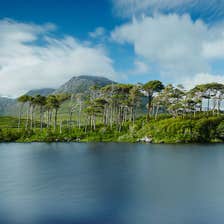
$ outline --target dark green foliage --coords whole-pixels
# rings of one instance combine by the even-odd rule
[[[19,141],[23,142],[42,141],[50,142],[57,141],[95,141],[99,142],[108,141],[124,142],[149,141],[156,143],[178,143],[201,142],[219,142],[224,140],[223,122],[224,118],[222,105],[224,97],[224,85],[219,83],[210,83],[197,86],[191,90],[185,90],[182,85],[175,86],[170,84],[165,87],[162,82],[155,80],[150,81],[145,84],[120,84],[114,83],[103,78],[89,77],[84,76],[74,78],[63,87],[70,88],[70,95],[67,91],[60,93],[55,93],[46,97],[41,95],[31,96],[25,95],[18,98],[18,119],[9,117],[0,118],[0,141]],[[77,94],[74,86],[86,89]],[[147,109],[147,120],[146,117],[146,107]]]
[[[0,142],[14,142],[18,140],[20,138],[21,134],[21,133],[12,129],[0,129]]]
[[[75,141],[88,142],[136,142],[140,139],[146,136],[152,138],[154,143],[192,143],[215,142],[219,142],[224,140],[224,116],[204,117],[199,115],[195,118],[186,117],[186,118],[179,117],[175,118],[171,118],[164,115],[160,115],[157,120],[151,120],[151,123],[146,122],[144,117],[138,118],[134,124],[131,122],[126,122],[120,131],[115,124],[111,127],[106,127],[102,124],[96,125],[96,129],[92,130],[90,126],[84,126],[80,128],[74,127],[71,129],[64,127],[61,131],[57,128],[54,132],[54,128],[45,128],[41,131],[38,129],[22,129],[19,131],[15,128],[0,128],[0,142],[36,142],[34,141],[43,142],[54,142],[58,141],[65,142]]]
[[[186,118],[184,119],[179,117],[177,118],[173,118],[163,119],[155,121],[151,121],[151,123],[144,126],[138,132],[139,137],[144,136],[152,136],[154,143],[185,143],[196,142],[194,143],[212,142],[216,141],[222,138],[224,132],[223,128],[223,124],[224,116],[218,117],[210,117],[208,118],[204,117],[192,119]]]
[[[217,130],[217,137],[221,139],[222,140],[224,140],[224,121],[223,121],[218,125]]]
[[[217,132],[217,128],[221,122],[222,122],[224,118],[222,117],[211,117],[209,118],[203,118],[197,121],[195,127],[195,133],[197,136],[198,143],[199,142],[209,142],[217,137],[218,137]]]

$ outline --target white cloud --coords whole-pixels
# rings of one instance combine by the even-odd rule
[[[98,38],[103,36],[107,33],[106,32],[105,28],[101,27],[97,27],[94,31],[89,33],[90,37],[94,38]]]
[[[140,60],[135,60],[134,63],[134,69],[130,70],[129,73],[130,74],[136,75],[140,75],[147,74],[149,71],[150,70],[148,64],[147,64],[144,62]]]
[[[224,35],[223,38],[218,40],[215,40],[211,42],[204,43],[203,48],[203,52],[204,56],[208,58],[209,59],[217,59],[224,58]]]
[[[223,34],[224,26],[222,25],[214,27],[209,27],[200,20],[193,22],[188,15],[179,16],[174,14],[166,15],[161,15],[157,14],[152,17],[145,17],[140,20],[134,18],[132,22],[122,25],[114,30],[111,35],[113,40],[119,43],[123,44],[127,43],[133,45],[136,55],[144,57],[148,64],[156,64],[161,75],[176,80],[181,79],[181,77],[190,76],[201,73],[207,73],[211,71],[211,65],[210,60],[215,56],[219,57],[224,55],[222,50],[224,47],[224,38]],[[220,46],[220,41],[222,44],[222,49]]]
[[[74,75],[86,74],[93,75],[104,75],[111,78],[114,77],[115,73],[112,60],[108,57],[104,49],[101,47],[90,46],[80,42],[74,38],[70,36],[65,37],[61,39],[52,38],[52,31],[56,28],[52,24],[48,24],[40,26],[33,24],[27,24],[9,20],[1,20],[0,25],[0,95],[17,96],[33,88],[52,87],[57,87],[62,84]]]
[[[182,81],[182,82],[186,87],[190,89],[199,84],[203,84],[215,82],[218,83],[224,83],[224,76],[222,75],[214,75],[207,73],[199,73],[201,74],[196,74],[194,77],[189,79],[190,78],[184,78]]]
[[[156,11],[159,12],[160,10],[164,10],[173,9],[177,8],[181,6],[182,8],[186,5],[193,7],[193,6],[197,4],[198,0],[113,0],[114,5],[116,10],[119,15],[125,16],[132,15],[136,13],[143,12],[152,12]]]

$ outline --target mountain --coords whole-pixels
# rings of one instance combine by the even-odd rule
[[[114,83],[114,84],[117,82],[114,82],[104,77],[94,76],[90,76],[82,75],[84,76],[80,76],[74,77],[64,84],[57,89],[47,88],[31,90],[25,94],[28,95],[32,96],[41,95],[46,96],[51,94],[72,93],[82,93],[86,92],[93,86],[97,86],[101,87]],[[14,116],[16,115],[18,111],[19,105],[16,99],[12,99],[4,97],[0,97],[0,115],[10,115]]]
[[[103,87],[104,86],[114,83],[116,83],[104,77],[94,76],[88,76],[85,75],[81,76],[74,77],[67,82],[61,86],[55,91],[54,90],[54,94],[69,93],[82,93],[88,91],[90,87],[95,86]]]
[[[26,93],[26,95],[33,96],[39,95],[46,96],[52,94],[55,90],[56,89],[48,88],[44,88],[40,89],[37,89],[31,90]]]
[[[5,114],[7,114],[11,107],[12,107],[16,104],[16,100],[14,99],[9,98],[5,97],[0,97],[0,115]]]

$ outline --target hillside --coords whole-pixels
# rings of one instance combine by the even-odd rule
[[[28,91],[26,94],[26,95],[33,96],[39,95],[46,96],[51,94],[56,90],[52,88],[43,88],[41,89],[37,89]]]
[[[5,114],[7,114],[9,109],[10,108],[14,105],[16,104],[16,100],[5,97],[0,97],[0,115]]]
[[[79,77],[74,77],[67,82],[61,86],[54,92],[55,94],[64,93],[82,93],[88,91],[91,86],[96,86],[94,85],[101,87],[114,83],[116,83],[104,77],[92,76],[77,76]]]
[[[51,88],[36,89],[28,91],[26,94],[27,95],[33,96],[40,95],[46,96],[52,94],[56,94],[67,93],[71,94],[72,93],[83,93],[88,91],[90,87],[95,86],[103,87],[104,86],[114,83],[116,83],[104,77],[94,76],[83,76],[85,75],[81,76],[74,77],[65,83],[63,84],[57,89],[56,90]],[[18,111],[18,104],[16,100],[17,99],[12,99],[4,97],[0,97],[0,115],[13,115],[13,116],[17,115]]]

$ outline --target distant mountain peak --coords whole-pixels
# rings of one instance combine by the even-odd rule
[[[36,89],[28,91],[26,94],[27,95],[33,96],[40,95],[46,96],[51,94],[55,94],[68,93],[68,94],[75,93],[73,94],[80,93],[85,93],[89,91],[90,87],[96,85],[100,87],[106,86],[116,82],[112,81],[106,77],[100,76],[82,75],[78,75],[80,76],[75,76],[68,81],[57,89],[48,88]],[[17,101],[16,99],[12,99],[5,97],[0,97],[0,114],[9,115],[15,114],[17,111]]]
[[[52,88],[42,88],[40,89],[34,89],[27,92],[26,95],[33,96],[39,95],[46,96],[51,94],[56,90]]]
[[[115,83],[115,82],[105,77],[101,76],[82,75],[78,76],[75,76],[73,77],[67,82],[61,86],[54,92],[55,94],[64,93],[82,93],[88,91],[90,87],[96,85],[100,87],[101,87]]]
[[[101,79],[110,80],[111,82],[111,80],[104,76],[100,76],[86,75],[80,75],[78,76],[73,76],[73,78],[86,79],[94,80],[97,79]]]

